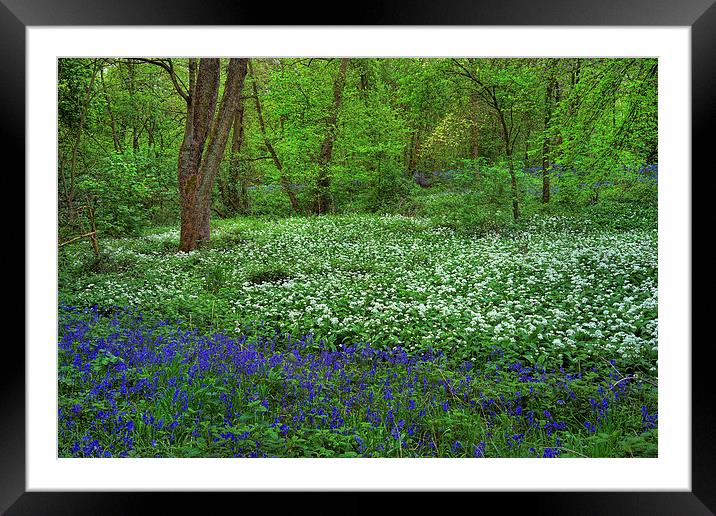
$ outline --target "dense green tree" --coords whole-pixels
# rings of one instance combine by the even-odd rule
[[[516,144],[521,131],[526,129],[525,116],[532,107],[532,92],[538,77],[535,73],[533,64],[522,59],[475,59],[467,60],[453,59],[455,74],[464,77],[472,82],[475,94],[491,108],[499,124],[503,148],[510,176],[510,180],[513,216],[516,221],[519,217],[519,197],[514,158]]]

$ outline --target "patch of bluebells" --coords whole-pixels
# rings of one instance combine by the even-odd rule
[[[652,429],[657,428],[658,422],[658,412],[652,413],[654,414],[649,414],[648,408],[646,406],[642,406],[641,410],[642,418],[642,426],[646,429]]]
[[[338,351],[328,349],[309,335],[298,337],[277,333],[263,337],[205,335],[163,322],[152,324],[133,310],[60,307],[58,431],[61,457],[183,456],[188,453],[221,457],[265,457],[310,455],[331,447],[344,456],[489,457],[488,449],[513,456],[560,457],[563,435],[591,434],[608,419],[612,409],[627,399],[634,381],[621,375],[612,361],[603,373],[595,369],[573,373],[508,360],[500,349],[494,347],[483,364],[466,363],[450,367],[443,352],[433,349],[410,355],[403,348],[382,349],[366,344],[349,345]],[[641,415],[644,429],[656,428],[658,420],[644,405]]]
[[[619,173],[621,174],[619,181],[611,180],[600,180],[592,182],[579,182],[579,188],[584,189],[596,189],[607,188],[616,186],[619,182],[636,180],[641,183],[658,184],[658,164],[647,164],[639,167],[622,167]],[[548,171],[551,176],[555,176],[559,178],[565,176],[585,178],[589,175],[587,171],[580,171],[572,169],[565,169],[557,164],[549,166]],[[528,177],[541,180],[544,168],[540,166],[523,167],[522,172]],[[539,196],[542,195],[542,185],[528,184],[525,189],[529,195]],[[558,187],[551,185],[550,190],[553,194],[558,191]]]
[[[482,441],[477,444],[473,446],[473,457],[476,458],[481,458],[485,456],[485,443],[486,442]]]
[[[561,448],[562,444],[560,439],[556,437],[555,441],[555,445],[552,447],[545,447],[543,453],[542,458],[555,458],[559,456],[561,452]]]

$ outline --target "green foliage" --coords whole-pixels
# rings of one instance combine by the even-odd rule
[[[91,59],[58,59],[58,118],[61,129],[66,129],[73,132],[79,129],[81,113],[83,109],[84,99],[91,79],[93,63]]]
[[[368,184],[368,211],[383,213],[389,213],[402,212],[409,208],[410,198],[416,188],[412,181],[407,178],[401,171],[394,167],[391,169],[380,171],[372,177]]]
[[[557,107],[557,122],[549,130],[552,137],[558,136],[561,141],[557,152],[558,162],[581,173],[582,179],[592,183],[609,180],[609,175],[626,166],[635,166],[654,163],[658,160],[657,151],[657,62],[653,59],[618,59],[593,62],[577,59],[573,65],[571,89],[563,97]]]
[[[254,270],[247,273],[247,282],[250,284],[259,284],[277,282],[290,278],[290,274],[281,269],[262,269],[258,270]]]
[[[142,230],[152,223],[166,218],[163,208],[171,198],[172,202],[176,194],[167,187],[167,183],[171,184],[169,177],[173,171],[167,163],[163,163],[150,156],[145,151],[132,154],[113,154],[105,160],[100,168],[82,177],[78,183],[78,189],[97,202],[96,212],[98,232],[115,236],[140,234]]]
[[[455,231],[479,236],[506,230],[513,224],[512,216],[507,203],[499,204],[485,201],[485,196],[480,193],[469,192],[464,193],[444,191],[422,196],[419,202],[421,208],[416,212],[422,215],[428,217],[437,224]]]
[[[657,62],[653,59],[427,59],[351,59],[348,65],[328,176],[334,213],[374,212],[412,214],[432,211],[433,201],[425,200],[413,180],[413,173],[426,174],[440,190],[476,193],[452,214],[441,214],[447,227],[476,229],[477,233],[504,226],[502,213],[512,205],[507,148],[517,171],[516,200],[525,214],[540,209],[531,202],[541,196],[541,178],[522,174],[520,170],[549,163],[554,201],[565,210],[617,199],[652,204],[656,201],[655,187],[624,176],[625,167],[635,169],[658,160],[657,123]],[[74,235],[69,204],[83,200],[86,193],[101,200],[98,212],[101,233],[117,236],[138,234],[150,224],[176,224],[179,214],[176,168],[185,104],[165,70],[146,62],[122,59],[60,59],[58,77],[61,222]],[[280,218],[294,214],[286,190],[295,193],[299,213],[307,213],[316,202],[319,148],[332,129],[326,124],[334,104],[333,87],[339,59],[254,59],[244,88],[257,87],[265,128],[260,130],[255,98],[244,97],[243,144],[235,166],[230,164],[230,144],[215,195],[217,211],[226,217],[238,213]],[[174,58],[172,67],[186,85],[187,60]],[[238,205],[225,197],[242,191]],[[265,142],[274,148],[279,169]]]
[[[250,205],[249,214],[256,216],[265,216],[277,218],[286,217],[292,214],[289,200],[286,194],[278,187],[272,186],[270,187],[258,187],[250,189],[248,193],[250,200]]]

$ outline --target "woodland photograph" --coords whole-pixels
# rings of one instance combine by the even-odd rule
[[[654,58],[561,58],[93,57],[57,59],[57,368],[57,457],[203,458],[633,458],[658,457],[658,60]]]

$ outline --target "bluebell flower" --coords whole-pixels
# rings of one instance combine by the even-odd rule
[[[485,447],[485,443],[486,442],[482,441],[476,445],[473,445],[473,457],[477,458],[482,457],[484,457]]]

